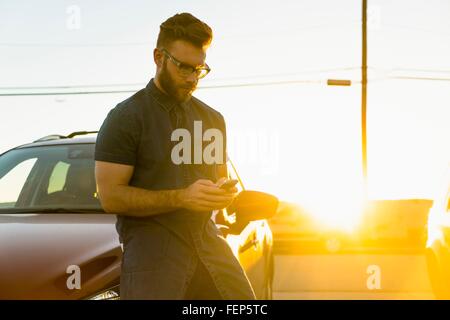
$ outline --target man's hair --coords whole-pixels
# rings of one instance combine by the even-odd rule
[[[197,47],[201,48],[210,44],[212,40],[212,30],[208,25],[189,13],[180,13],[171,17],[160,25],[160,30],[157,41],[157,48],[168,47],[175,41],[180,40],[186,41]]]

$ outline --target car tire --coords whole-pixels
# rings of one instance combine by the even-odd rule
[[[450,289],[446,284],[445,278],[438,261],[433,251],[429,249],[426,254],[427,265],[428,271],[429,280],[434,294],[436,299],[441,300],[450,300]]]

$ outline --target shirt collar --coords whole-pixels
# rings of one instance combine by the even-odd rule
[[[186,111],[191,105],[192,98],[187,101],[182,103],[181,103],[175,100],[175,99],[161,91],[155,84],[153,78],[152,78],[146,87],[147,91],[152,95],[165,110],[169,112],[175,107],[179,106],[180,107]]]

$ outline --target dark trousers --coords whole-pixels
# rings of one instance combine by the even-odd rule
[[[201,261],[199,261],[196,270],[188,287],[185,295],[184,300],[223,300],[223,298],[220,294],[216,287],[212,278],[209,273],[209,272]]]

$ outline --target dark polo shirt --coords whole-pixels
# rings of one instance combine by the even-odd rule
[[[202,129],[201,136],[207,129],[218,129],[222,133],[223,139],[222,157],[218,163],[226,163],[226,132],[224,119],[221,114],[194,97],[187,102],[180,104],[157,88],[152,79],[146,87],[119,104],[109,112],[98,133],[95,154],[95,160],[131,165],[135,168],[129,185],[149,190],[163,190],[184,188],[199,179],[208,179],[214,182],[218,179],[218,164],[193,164],[194,156],[194,121],[201,121]],[[193,212],[183,209],[142,218],[117,215],[117,230],[124,245],[121,281],[121,297],[135,299],[182,299],[191,278],[199,261],[204,263],[224,299],[253,299],[254,294],[246,276],[230,248],[211,219],[211,212]],[[172,132],[178,128],[187,129],[191,135],[191,164],[175,164],[171,157],[172,149],[179,141],[171,141]],[[212,141],[202,142],[202,149]]]

